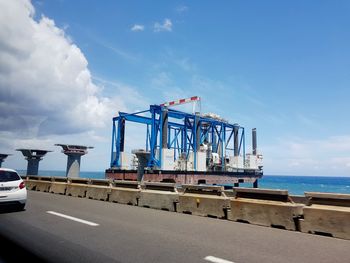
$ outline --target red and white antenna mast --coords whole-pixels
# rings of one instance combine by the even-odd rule
[[[193,97],[182,99],[177,100],[164,103],[159,105],[165,107],[170,107],[180,105],[189,103],[193,103],[193,107],[192,110],[193,114],[197,112],[201,113],[201,98],[198,96],[193,96]]]

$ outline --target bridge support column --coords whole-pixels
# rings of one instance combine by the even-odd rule
[[[55,146],[61,146],[62,148],[62,153],[63,153],[68,156],[67,161],[66,177],[73,178],[79,178],[80,176],[80,168],[81,156],[82,156],[88,153],[87,149],[91,149],[94,147],[88,146],[73,145],[59,144],[55,144]]]
[[[0,169],[2,166],[2,164],[4,161],[9,155],[10,154],[0,154]]]
[[[38,175],[39,166],[39,162],[42,160],[44,155],[46,155],[47,152],[52,152],[50,151],[45,150],[29,149],[17,149],[17,151],[21,151],[23,155],[28,162],[27,167],[27,171],[26,175]]]

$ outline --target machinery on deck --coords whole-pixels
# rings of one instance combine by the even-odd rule
[[[232,124],[215,114],[201,114],[193,109],[194,113],[188,113],[172,109],[173,106],[190,102],[200,104],[200,98],[196,96],[190,98],[166,103],[159,105],[151,105],[148,110],[132,113],[119,112],[119,116],[113,118],[112,144],[110,168],[106,170],[106,177],[123,180],[131,180],[159,182],[175,182],[179,184],[221,184],[238,186],[239,183],[251,182],[257,188],[257,179],[262,177],[263,173],[262,167],[262,155],[257,152],[256,128],[252,130],[252,153],[246,153],[245,138],[245,128],[236,123]],[[125,127],[127,122],[133,122],[145,125],[145,144],[144,148],[134,150],[130,153],[125,152]]]

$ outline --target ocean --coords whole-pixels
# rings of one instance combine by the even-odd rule
[[[306,176],[294,176],[272,175],[264,175],[262,179],[259,180],[259,188],[277,189],[288,190],[291,195],[302,195],[306,192],[324,192],[339,193],[350,194],[350,177],[346,177]],[[80,176],[81,178],[85,178],[104,179],[104,172],[87,172],[81,171]],[[46,170],[44,171],[39,171],[39,174],[43,176],[65,176],[65,171],[50,171]],[[17,171],[22,175],[24,175],[26,171],[22,170]],[[241,184],[241,186],[247,186],[251,187],[251,185],[245,184]]]

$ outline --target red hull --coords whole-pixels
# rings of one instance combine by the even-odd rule
[[[262,177],[262,174],[252,175],[237,174],[231,173],[227,175],[225,174],[212,174],[196,172],[186,173],[177,173],[176,171],[163,173],[160,171],[151,173],[147,172],[143,175],[143,181],[148,182],[174,182],[180,184],[198,184],[202,183],[207,184],[224,184],[247,183],[254,183],[258,179]],[[120,170],[116,170],[108,169],[106,172],[106,178],[109,179],[124,180],[137,181],[137,171]]]

